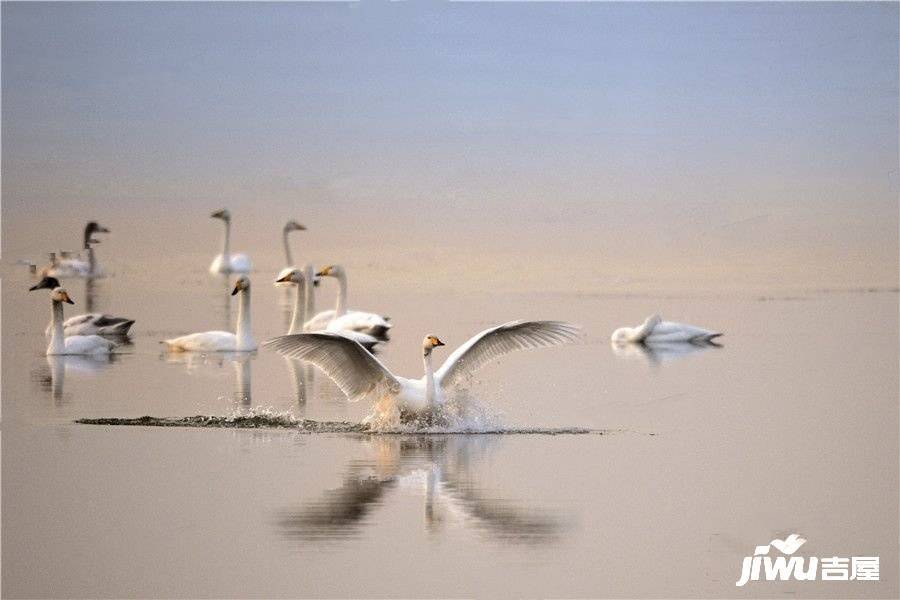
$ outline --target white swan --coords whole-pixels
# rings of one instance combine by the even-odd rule
[[[230,252],[230,238],[231,216],[230,212],[226,209],[222,209],[211,214],[211,218],[221,219],[225,225],[222,253],[215,257],[210,266],[209,270],[211,274],[249,273],[252,269],[252,264],[250,258],[245,254],[240,253],[234,254]]]
[[[305,327],[306,331],[317,331],[321,330],[336,331],[355,331],[367,334],[386,341],[388,340],[388,331],[392,326],[387,317],[367,312],[346,310],[347,292],[347,277],[342,265],[330,265],[316,273],[316,277],[333,277],[338,280],[339,288],[336,300],[336,309],[318,313],[308,321]]]
[[[248,352],[256,350],[257,346],[251,330],[251,321],[250,282],[249,278],[243,275],[236,280],[232,295],[240,294],[236,333],[221,331],[210,331],[191,334],[163,341],[170,351],[181,352]]]
[[[276,283],[295,284],[297,288],[292,316],[288,334],[301,333],[309,330],[305,329],[306,315],[314,311],[315,306],[314,293],[314,286],[307,283],[315,280],[314,267],[310,264],[306,264],[303,269],[290,269],[286,275],[278,279]],[[337,332],[357,342],[370,351],[381,341],[373,336],[358,332],[349,330]]]
[[[74,304],[64,288],[58,287],[50,293],[52,305],[52,317],[51,322],[52,328],[50,342],[46,352],[47,355],[76,355],[109,354],[116,344],[102,337],[95,335],[76,335],[65,337],[63,330],[63,303]]]
[[[635,328],[625,327],[614,330],[610,340],[615,343],[644,343],[648,344],[657,343],[684,342],[709,342],[723,334],[690,325],[675,322],[663,321],[659,315],[651,315],[642,324]]]
[[[136,322],[131,319],[96,313],[88,313],[68,318],[63,324],[63,331],[65,336],[78,335],[104,335],[122,337],[127,336],[131,326]],[[39,283],[31,287],[28,291],[34,291],[40,289],[54,289],[60,287],[59,281],[53,277],[44,277]],[[51,337],[53,326],[52,321],[45,330],[45,337]]]
[[[444,404],[447,392],[464,381],[471,375],[500,356],[516,350],[560,345],[576,340],[581,330],[570,324],[556,321],[514,321],[482,331],[470,339],[451,354],[436,372],[432,365],[432,350],[445,344],[436,337],[428,334],[422,342],[425,376],[417,380],[395,376],[376,358],[357,343],[338,334],[325,332],[279,336],[263,344],[282,354],[310,362],[325,372],[352,401],[367,399],[374,402],[375,411],[368,421],[389,424],[400,423],[408,416],[433,415]]]
[[[63,253],[63,258],[57,260],[55,252],[51,254],[50,264],[41,273],[46,276],[67,278],[76,277],[98,277],[103,275],[102,269],[97,264],[93,245],[100,242],[91,236],[95,233],[109,233],[110,229],[100,226],[96,221],[89,221],[84,228],[83,247],[86,251],[87,258],[71,257],[67,253]]]
[[[276,278],[276,283],[277,283],[286,276],[289,272],[295,268],[291,250],[288,238],[288,234],[293,231],[305,231],[307,228],[303,225],[293,220],[289,220],[283,227],[282,239],[285,256],[286,265],[278,274]]]

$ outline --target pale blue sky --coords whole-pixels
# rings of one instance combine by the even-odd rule
[[[691,251],[692,238],[708,229],[733,228],[713,245],[721,260],[746,260],[749,248],[763,247],[758,259],[771,264],[837,259],[873,263],[869,280],[890,280],[896,272],[897,239],[898,3],[643,4],[425,4],[3,3],[3,181],[6,251],[34,252],[33,213],[64,205],[67,214],[109,210],[112,218],[127,218],[137,207],[164,216],[177,209],[204,219],[208,210],[226,204],[262,229],[298,210],[305,219],[327,224],[336,211],[347,228],[379,219],[379,227],[398,228],[424,223],[426,233],[473,235],[482,225],[555,227],[549,241],[571,231],[574,239],[624,240],[636,228],[656,243],[652,252]],[[19,218],[24,225],[17,233],[8,228]]]

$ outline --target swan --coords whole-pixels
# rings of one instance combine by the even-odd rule
[[[316,277],[333,277],[338,280],[339,286],[335,309],[321,312],[312,317],[305,327],[307,331],[327,330],[332,331],[358,331],[386,341],[388,340],[388,331],[392,326],[388,318],[377,314],[359,311],[350,311],[346,309],[347,287],[347,277],[342,265],[330,265],[316,273]]]
[[[68,252],[61,253],[62,259],[57,259],[55,253],[51,254],[50,264],[42,271],[42,275],[57,277],[96,277],[102,275],[102,270],[97,264],[93,245],[100,242],[92,237],[94,233],[110,233],[109,229],[100,225],[95,221],[90,221],[85,226],[83,242],[83,246],[87,254],[87,260],[77,256],[72,258]]]
[[[659,315],[651,315],[642,324],[635,328],[626,327],[620,328],[614,331],[611,337],[612,343],[644,343],[648,344],[657,343],[684,342],[709,342],[723,334],[690,325],[662,320]]]
[[[305,231],[307,228],[303,225],[293,220],[289,220],[284,226],[283,229],[282,238],[286,262],[286,266],[278,273],[277,280],[284,278],[289,272],[295,268],[291,250],[288,238],[288,234],[293,231]]]
[[[210,217],[220,219],[224,222],[225,229],[224,233],[222,253],[215,257],[210,266],[209,271],[213,274],[244,273],[249,273],[252,269],[252,264],[250,259],[246,254],[238,253],[233,255],[230,251],[230,238],[231,216],[230,212],[226,209],[222,209],[211,214]]]
[[[305,329],[306,315],[314,311],[315,304],[314,297],[314,287],[307,283],[315,280],[314,267],[310,264],[306,264],[303,270],[297,269],[289,270],[286,275],[276,280],[276,284],[281,283],[295,284],[297,288],[292,316],[288,334],[303,333]],[[337,332],[359,343],[367,350],[372,351],[381,340],[370,335],[354,331],[337,331]]]
[[[250,352],[256,350],[257,346],[251,330],[250,278],[242,274],[236,281],[232,295],[240,294],[239,299],[237,330],[236,334],[223,331],[210,331],[191,334],[163,341],[169,351],[180,352]]]
[[[68,318],[63,324],[63,331],[65,336],[78,335],[103,335],[124,337],[128,335],[130,328],[136,321],[126,318],[97,313],[88,313]],[[54,289],[60,287],[59,281],[55,278],[46,276],[38,283],[31,287],[28,291],[34,291],[40,289]],[[50,337],[52,333],[52,321],[45,330],[45,336]]]
[[[46,352],[47,355],[80,355],[109,354],[116,344],[102,337],[95,335],[76,335],[65,337],[63,329],[63,303],[75,305],[64,288],[58,287],[51,291],[52,313],[51,324],[52,328],[50,342]]]
[[[518,320],[490,328],[474,336],[452,353],[436,372],[432,367],[432,353],[434,349],[445,345],[439,338],[430,334],[423,339],[422,347],[425,376],[416,380],[395,376],[376,358],[356,342],[333,332],[306,333],[280,336],[267,341],[264,345],[283,355],[304,360],[317,366],[330,377],[352,402],[366,398],[374,403],[375,411],[366,421],[393,424],[421,415],[433,417],[438,409],[445,403],[446,394],[480,369],[497,358],[515,350],[554,346],[576,341],[581,331],[571,324],[557,321],[524,321]]]

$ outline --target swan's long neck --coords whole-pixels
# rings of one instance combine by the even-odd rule
[[[238,314],[238,318],[236,334],[236,344],[238,350],[251,350],[255,348],[256,344],[252,334],[251,325],[251,308],[250,291],[246,289],[240,291]]]
[[[285,228],[283,231],[283,242],[286,261],[286,266],[291,266],[294,264],[288,238],[289,231]]]
[[[54,300],[52,301],[51,320],[51,338],[48,350],[48,354],[60,354],[64,353],[65,343],[63,328],[63,309],[62,302]]]
[[[308,285],[305,280],[297,284],[292,318],[288,334],[302,333],[303,326],[307,319],[307,305]]]
[[[306,303],[306,315],[310,318],[315,315],[315,271],[312,265],[307,265],[304,270],[304,276],[306,283],[305,301]]]
[[[90,225],[86,225],[84,232],[83,243],[83,248],[86,249],[90,248],[90,239],[92,234]]]
[[[434,407],[436,400],[436,391],[434,373],[431,355],[431,351],[425,353],[423,359],[425,371],[426,395],[426,401],[429,407]]]
[[[225,230],[224,229],[223,247],[222,254],[224,267],[230,268],[230,220],[224,220]]]
[[[89,245],[86,246],[89,266],[89,274],[94,274],[96,269],[96,261],[93,247]]]
[[[346,312],[347,287],[347,279],[345,273],[339,272],[337,277],[339,286],[336,302],[335,317],[343,316]]]
[[[648,317],[639,327],[632,329],[629,341],[633,341],[637,342],[643,340],[650,335],[655,327],[659,322],[659,318],[655,316],[651,317]]]

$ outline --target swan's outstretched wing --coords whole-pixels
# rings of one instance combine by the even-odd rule
[[[328,375],[348,397],[352,402],[370,394],[399,391],[400,384],[391,372],[357,342],[339,334],[323,332],[286,335],[267,340],[263,345],[271,348],[282,355],[300,359],[312,363]]]
[[[580,336],[580,331],[576,326],[560,321],[513,321],[486,330],[474,336],[450,355],[435,375],[443,388],[447,389],[457,384],[467,376],[477,371],[495,359],[517,350],[555,346],[575,341]]]

